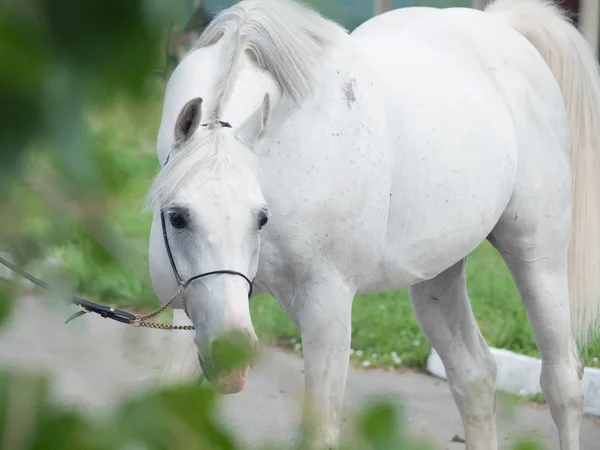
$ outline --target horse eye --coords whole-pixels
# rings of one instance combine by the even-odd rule
[[[169,212],[169,219],[171,226],[177,229],[181,229],[186,227],[188,222],[187,217],[185,211],[175,211]]]
[[[262,211],[261,211],[259,215],[259,220],[258,222],[259,230],[261,229],[267,224],[268,220],[268,216],[266,212]]]

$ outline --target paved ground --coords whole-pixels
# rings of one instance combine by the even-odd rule
[[[30,299],[16,311],[13,322],[0,332],[0,363],[47,370],[54,375],[57,400],[77,405],[88,411],[106,411],[120,396],[154,384],[161,373],[168,347],[169,332],[135,329],[89,315],[66,327],[62,322],[67,313],[66,309],[52,310]],[[223,419],[235,429],[240,439],[246,442],[248,448],[265,441],[276,443],[278,448],[288,448],[299,415],[303,382],[301,358],[272,349],[266,349],[260,362],[252,373],[248,386],[241,394],[225,397],[222,406]],[[445,382],[422,374],[352,371],[349,375],[346,398],[345,418],[375,395],[395,398],[404,405],[411,430],[431,440],[437,449],[464,449],[463,445],[449,442],[456,435],[463,435],[457,411]],[[548,410],[524,406],[512,411],[512,415],[498,414],[502,449],[513,437],[525,434],[541,437],[548,444],[548,450],[558,450],[555,429]],[[600,441],[600,426],[587,417],[582,425],[581,450],[597,449]],[[345,437],[350,428],[345,420]]]

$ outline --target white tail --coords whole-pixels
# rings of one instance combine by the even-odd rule
[[[597,60],[588,43],[554,2],[546,0],[497,0],[486,8],[486,12],[501,16],[517,31],[529,40],[543,57],[554,75],[561,89],[567,110],[571,132],[572,207],[573,211],[572,232],[568,258],[571,311],[575,334],[581,344],[586,344],[592,332],[597,331],[599,325],[600,303],[600,74]]]

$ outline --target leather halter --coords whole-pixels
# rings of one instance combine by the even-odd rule
[[[253,282],[245,275],[237,271],[225,269],[212,271],[193,276],[185,281],[181,278],[174,260],[168,239],[165,222],[164,212],[161,210],[161,222],[163,238],[173,273],[179,286],[184,290],[194,281],[206,277],[213,275],[221,274],[236,275],[242,277],[249,285],[248,297],[251,298],[253,290]]]

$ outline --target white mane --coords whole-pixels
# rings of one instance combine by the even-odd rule
[[[201,35],[195,47],[200,48],[212,45],[222,38],[228,39],[228,44],[224,48],[224,63],[215,90],[215,109],[210,116],[217,117],[219,110],[230,94],[237,77],[237,63],[241,55],[246,52],[260,68],[268,72],[273,78],[284,94],[298,104],[302,102],[312,94],[314,86],[315,76],[322,64],[327,49],[346,31],[337,24],[324,18],[315,11],[292,0],[243,0],[234,6],[225,10],[216,17]]]
[[[229,40],[223,49],[223,62],[215,87],[214,105],[208,119],[209,124],[214,124],[218,119],[222,105],[227,101],[236,82],[240,56],[246,51],[260,68],[270,73],[281,91],[298,105],[312,95],[316,75],[325,57],[325,52],[345,30],[338,25],[324,18],[314,11],[291,0],[244,0],[218,15],[199,38],[196,48],[212,45],[223,38]],[[182,148],[175,149],[171,153],[169,162],[160,172],[154,181],[147,199],[146,208],[167,203],[178,190],[201,170],[206,174],[213,175],[241,156],[225,148],[219,126],[208,126],[209,134],[201,139],[194,137]],[[243,162],[249,170],[255,170],[257,165],[245,157]]]

